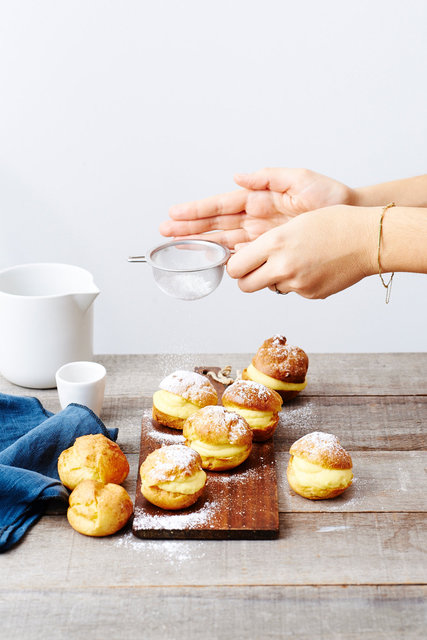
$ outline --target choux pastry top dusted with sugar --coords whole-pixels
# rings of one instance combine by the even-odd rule
[[[249,379],[262,384],[278,392],[285,401],[294,398],[306,385],[306,376],[309,362],[306,354],[301,348],[288,345],[285,337],[281,335],[275,335],[264,342],[255,355],[250,365],[242,373],[243,379]]]
[[[203,407],[210,405],[216,405],[218,401],[217,392],[209,380],[204,376],[195,372],[182,370],[178,370],[168,376],[161,381],[159,390],[154,393],[153,400],[153,418],[163,425],[177,429],[182,429],[185,421],[188,417]]]
[[[226,389],[222,397],[222,402],[224,407],[241,415],[247,422],[252,430],[254,441],[262,441],[266,440],[272,436],[279,420],[279,414],[282,404],[282,398],[277,392],[260,383],[249,380],[238,380]]]
[[[124,526],[133,512],[133,504],[126,490],[117,484],[109,483],[105,484],[94,480],[85,480],[80,482],[70,495],[67,517],[70,524],[76,531],[85,535],[99,537],[113,534]]]
[[[318,431],[306,435],[295,442],[290,449],[291,457],[288,464],[287,473],[288,481],[292,489],[301,496],[311,499],[323,499],[336,497],[351,485],[353,477],[351,457],[341,445],[335,435]]]
[[[202,470],[200,454],[184,445],[175,445],[165,446],[155,450],[147,456],[140,469],[141,485],[141,492],[148,501],[161,508],[175,510],[189,507],[196,502],[203,492],[206,482],[206,473]]]
[[[129,465],[126,457],[117,444],[100,433],[78,437],[72,446],[61,453],[58,460],[58,471],[60,479],[65,486],[72,490],[83,480],[94,480],[99,482],[121,484],[126,478],[129,472]]]
[[[202,459],[202,465],[204,469],[220,471],[233,468],[245,461],[250,454],[252,447],[252,432],[247,422],[237,413],[229,411],[221,406],[208,406],[195,413],[185,421],[183,432],[187,445],[199,453]]]

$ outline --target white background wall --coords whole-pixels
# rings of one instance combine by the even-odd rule
[[[268,291],[244,295],[228,277],[210,297],[192,303],[168,298],[155,287],[148,266],[127,264],[127,255],[140,254],[160,240],[157,228],[171,204],[233,189],[232,173],[270,166],[306,166],[357,186],[426,172],[427,134],[427,3],[423,0],[359,0],[351,3],[338,0],[188,1],[65,0],[3,1],[0,8],[0,268],[31,261],[60,261],[80,265],[92,271],[102,292],[96,303],[95,350],[101,352],[253,351],[264,338],[278,331],[309,351],[427,351],[427,276],[396,274],[391,304],[384,305],[384,291],[375,276],[325,301],[308,301],[293,295],[279,297]]]

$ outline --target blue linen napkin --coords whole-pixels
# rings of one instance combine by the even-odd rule
[[[59,480],[57,469],[57,461],[61,452],[73,445],[76,438],[83,435],[100,433],[116,441],[119,429],[107,429],[99,418],[87,407],[72,403],[56,415],[44,409],[38,399],[31,397],[18,397],[0,393],[0,553],[6,551],[20,539],[31,525],[36,522],[43,513],[49,500],[54,499],[68,501],[69,493]]]

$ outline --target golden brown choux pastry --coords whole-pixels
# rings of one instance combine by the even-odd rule
[[[200,454],[184,445],[169,445],[155,450],[147,456],[140,469],[141,485],[141,492],[149,502],[163,509],[174,510],[186,508],[194,504],[202,494],[206,483],[206,473],[202,470]]]
[[[70,525],[77,531],[85,535],[98,537],[110,535],[116,532],[124,526],[133,512],[132,502],[126,490],[117,484],[109,483],[105,484],[92,480],[85,480],[80,482],[70,495],[67,516]]]
[[[224,407],[241,415],[247,422],[252,430],[254,441],[259,442],[269,439],[273,434],[276,428],[279,418],[278,412],[280,411],[282,404],[282,398],[277,392],[259,383],[248,380],[238,380],[226,389],[222,397],[222,403]]]
[[[290,451],[291,456],[288,464],[287,473],[288,482],[292,489],[301,496],[314,500],[332,498],[337,496],[347,489],[352,483],[353,475],[351,458],[347,451],[342,447],[335,435],[322,432],[313,432],[299,439],[291,446]]]
[[[154,393],[153,398],[153,418],[160,424],[176,429],[182,430],[185,419],[200,409],[208,405],[216,405],[218,401],[217,392],[207,377],[192,371],[178,370],[168,376],[161,381],[159,390]]]
[[[117,444],[100,433],[78,437],[72,446],[61,453],[58,460],[58,471],[60,479],[65,486],[72,490],[82,481],[90,479],[105,483],[121,484],[126,478],[129,472],[129,465],[126,457]]]
[[[199,453],[202,459],[202,468],[217,471],[221,471],[233,468],[245,461],[250,454],[252,447],[252,431],[247,422],[239,414],[229,411],[221,406],[208,406],[195,413],[185,421],[183,432],[187,445]]]
[[[267,339],[258,350],[251,363],[242,373],[242,378],[258,382],[278,392],[284,401],[289,401],[305,388],[308,365],[308,357],[304,351],[298,347],[288,345],[285,337],[281,335],[276,335],[271,338]]]

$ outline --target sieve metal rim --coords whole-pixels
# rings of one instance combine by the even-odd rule
[[[231,254],[228,248],[216,242],[205,240],[190,240],[175,240],[158,245],[149,249],[148,254],[145,258],[146,262],[151,265],[154,269],[158,269],[163,271],[175,273],[186,273],[200,271],[204,271],[225,265]],[[196,245],[209,247],[210,246],[219,247],[225,255],[218,261],[203,267],[179,268],[164,267],[157,264],[152,260],[152,255],[160,250],[177,245]]]

